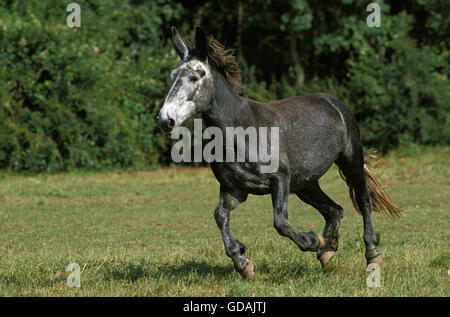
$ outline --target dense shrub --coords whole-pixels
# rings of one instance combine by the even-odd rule
[[[103,8],[94,2],[83,6],[82,28],[71,29],[65,25],[65,6],[55,6],[36,1],[34,6],[21,6],[15,3],[8,9],[1,8],[0,44],[2,48],[0,55],[0,167],[7,167],[16,171],[48,171],[78,168],[86,168],[147,166],[157,164],[161,153],[167,146],[165,139],[155,132],[156,127],[155,116],[164,96],[167,84],[167,74],[177,61],[165,38],[155,27],[164,23],[163,17],[171,18],[170,5],[161,5],[154,3],[134,8],[125,4]],[[123,27],[110,28],[120,20]]]
[[[200,24],[227,46],[236,48],[248,94],[254,99],[266,101],[323,90],[343,100],[357,116],[365,145],[376,147],[384,151],[414,143],[432,145],[450,143],[449,84],[448,23],[445,0],[419,0],[408,2],[380,1],[382,9],[382,28],[369,28],[365,25],[367,1],[347,0],[323,2],[302,0],[288,1],[259,0],[234,2],[213,1],[176,3],[169,1],[80,1],[82,28],[66,27],[66,3],[59,1],[3,1],[0,6],[0,168],[18,171],[53,171],[83,168],[92,169],[115,167],[136,168],[169,164],[169,140],[158,131],[155,119],[170,84],[168,72],[180,63],[170,43],[170,26],[175,25],[190,39],[194,24]]]

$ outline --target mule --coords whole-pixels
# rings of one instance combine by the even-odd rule
[[[363,149],[357,122],[354,116],[343,102],[326,93],[317,93],[264,103],[253,100],[246,96],[244,87],[239,83],[240,75],[239,67],[231,50],[227,50],[211,36],[207,36],[201,27],[196,28],[194,45],[188,45],[173,26],[172,37],[174,47],[183,62],[171,74],[172,85],[157,118],[160,128],[168,133],[196,114],[200,114],[207,127],[217,127],[225,132],[226,127],[279,127],[278,149],[279,153],[279,168],[273,173],[261,173],[263,162],[213,162],[209,165],[220,184],[219,202],[214,212],[214,217],[222,236],[226,255],[232,259],[235,268],[244,278],[253,279],[255,275],[252,261],[244,256],[245,245],[231,235],[229,220],[231,211],[246,200],[249,194],[262,195],[270,194],[272,199],[274,226],[279,235],[290,238],[302,251],[316,252],[322,266],[326,266],[338,250],[339,228],[344,209],[326,195],[319,186],[318,180],[335,163],[347,185],[356,210],[362,214],[364,229],[365,257],[368,264],[373,263],[381,265],[382,259],[377,246],[381,238],[374,230],[371,218],[372,211],[384,212],[394,217],[400,215],[402,211],[392,203],[365,163]],[[311,232],[297,232],[288,221],[288,200],[290,194],[295,194],[303,201],[318,210],[326,221],[322,234]]]

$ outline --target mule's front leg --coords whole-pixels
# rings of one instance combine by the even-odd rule
[[[305,232],[301,233],[294,230],[288,220],[288,210],[287,210],[289,194],[289,181],[280,178],[273,186],[272,199],[274,214],[274,227],[280,235],[288,237],[297,244],[302,251],[309,251],[316,252],[325,246],[325,242],[322,236],[318,235],[313,232]]]
[[[221,232],[226,254],[232,259],[236,271],[240,273],[245,278],[251,280],[255,278],[254,265],[249,258],[242,256],[245,251],[245,246],[239,241],[232,237],[229,225],[229,218],[231,211],[237,207],[240,203],[240,201],[236,199],[229,194],[221,191],[219,202],[215,210],[214,215],[217,224]]]

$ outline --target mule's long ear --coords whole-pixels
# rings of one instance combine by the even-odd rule
[[[171,28],[172,34],[172,38],[174,47],[177,53],[183,61],[188,54],[188,49],[186,45],[175,27],[173,25]]]
[[[206,60],[206,59],[208,55],[208,41],[207,36],[204,30],[199,26],[196,27],[195,38],[195,55],[201,60]]]

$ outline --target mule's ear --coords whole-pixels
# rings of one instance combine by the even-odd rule
[[[196,27],[195,38],[195,55],[201,60],[206,60],[206,59],[208,55],[208,41],[207,36],[204,30],[199,26]]]
[[[177,30],[173,25],[171,28],[172,34],[172,38],[174,47],[177,53],[183,61],[188,54],[188,49],[185,43],[181,37]]]

